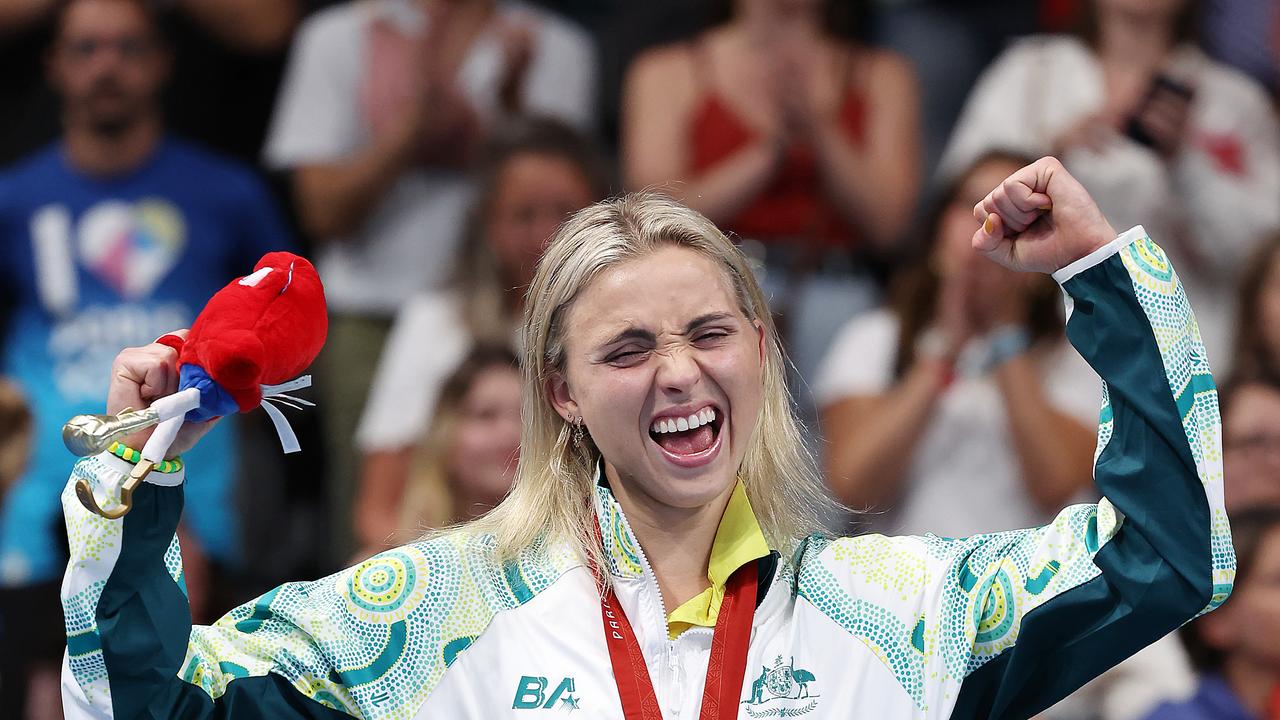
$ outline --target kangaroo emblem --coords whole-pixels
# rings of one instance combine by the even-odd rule
[[[812,692],[810,686],[816,682],[815,674],[806,669],[796,667],[793,655],[785,665],[780,654],[771,668],[762,665],[762,672],[752,681],[750,697],[740,703],[746,706],[747,714],[753,718],[774,717],[793,717],[806,714],[816,707],[819,695]],[[804,700],[809,702],[798,703]]]

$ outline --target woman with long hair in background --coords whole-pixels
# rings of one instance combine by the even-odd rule
[[[407,476],[398,492],[388,492],[377,498],[388,505],[376,514],[381,518],[396,518],[393,525],[367,528],[367,534],[383,534],[383,541],[362,550],[361,559],[392,546],[410,542],[428,531],[471,520],[494,508],[505,496],[515,476],[520,440],[520,375],[516,357],[507,346],[478,343],[441,386],[429,426],[413,448]]]
[[[859,517],[876,530],[958,536],[1038,525],[1090,487],[1095,424],[1100,403],[1097,377],[1067,342],[1062,329],[1061,293],[1050,279],[1013,272],[971,251],[972,206],[997,182],[1028,162],[1019,155],[996,152],[979,159],[944,191],[927,229],[919,261],[905,265],[891,286],[887,307],[852,318],[837,334],[814,382],[821,412],[827,478],[834,495],[853,508],[875,511]]]
[[[894,254],[915,206],[921,173],[919,93],[911,67],[901,56],[852,39],[852,3],[833,0],[724,0],[720,22],[692,39],[646,52],[629,69],[624,88],[620,152],[625,186],[633,191],[657,187],[702,213],[741,241],[756,263],[801,378],[810,375],[845,312],[855,312],[873,304],[876,289],[867,265]]]
[[[590,138],[554,120],[533,118],[515,121],[499,130],[486,148],[477,170],[479,193],[471,211],[453,279],[447,290],[416,295],[405,301],[382,352],[355,439],[364,454],[354,508],[355,533],[362,549],[381,545],[398,520],[397,504],[408,479],[415,447],[426,431],[444,382],[475,345],[505,346],[517,352],[519,319],[526,293],[539,257],[561,223],[573,213],[608,195],[611,174],[601,150]]]

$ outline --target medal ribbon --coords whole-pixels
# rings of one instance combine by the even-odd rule
[[[700,716],[700,720],[727,720],[738,717],[739,700],[746,670],[747,653],[756,601],[758,577],[757,561],[752,561],[736,570],[728,581],[714,630]],[[626,720],[662,720],[662,714],[639,642],[611,586],[600,600],[606,641]]]

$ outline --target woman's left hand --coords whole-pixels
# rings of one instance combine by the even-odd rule
[[[1013,270],[1051,273],[1109,243],[1117,235],[1086,190],[1054,157],[1045,157],[1015,172],[974,207],[974,216],[983,224],[973,235],[972,246],[998,263]]]

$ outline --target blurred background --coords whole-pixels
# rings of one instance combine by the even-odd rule
[[[78,412],[100,412],[114,354],[191,322],[209,296],[271,249],[299,251],[319,266],[331,310],[329,343],[313,369],[315,410],[290,415],[305,452],[285,456],[264,412],[228,420],[190,454],[183,545],[194,620],[205,623],[282,581],[318,577],[435,527],[483,514],[507,492],[520,442],[517,316],[541,250],[567,215],[609,195],[649,188],[700,209],[742,244],[769,295],[793,363],[791,389],[833,493],[853,511],[829,520],[833,531],[966,535],[1042,524],[1066,503],[1089,500],[1100,382],[1064,340],[1060,290],[1048,279],[1010,274],[970,252],[973,204],[1015,167],[1052,152],[1088,187],[1117,230],[1141,223],[1171,254],[1194,305],[1222,393],[1227,477],[1242,572],[1227,607],[1144,651],[1043,715],[1049,719],[1280,718],[1280,244],[1280,2],[1270,0],[611,0],[0,0],[0,358],[0,716],[27,719],[61,718],[57,684],[64,640],[58,590],[67,555],[58,498],[73,459],[58,442],[61,423]]]

